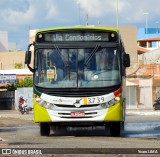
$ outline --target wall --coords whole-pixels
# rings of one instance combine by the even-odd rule
[[[15,63],[21,63],[23,64],[23,68],[27,68],[28,67],[24,64],[25,58],[25,51],[19,51],[15,52],[0,52],[0,70],[3,70],[14,69]]]
[[[124,43],[126,53],[130,54],[131,65],[132,65],[138,62],[137,47],[137,27],[135,26],[120,26],[119,28],[122,38],[122,39]]]
[[[152,91],[153,93],[152,88],[152,83],[153,85],[152,81],[153,83],[152,79],[140,79],[139,82],[139,87],[140,97],[140,101],[138,105],[138,108],[148,109],[152,109],[153,104],[152,99],[153,101],[152,96]]]
[[[16,92],[15,93],[15,109],[18,109],[18,101],[20,96],[21,96],[26,100],[27,98],[27,104],[26,102],[27,106],[32,107],[33,107],[33,88],[30,87],[26,88],[28,87],[24,88],[17,88]]]
[[[129,109],[137,109],[136,96],[136,86],[127,86],[126,89],[126,108]]]

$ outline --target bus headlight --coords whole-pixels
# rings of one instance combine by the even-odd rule
[[[116,104],[120,101],[120,97],[115,97],[115,98],[111,100],[107,103],[106,104],[106,108],[108,108]],[[101,105],[102,107],[102,104]]]
[[[34,94],[34,97],[37,103],[40,103],[41,101],[41,99],[38,95]]]
[[[48,102],[42,99],[38,96],[36,94],[35,98],[36,102],[41,106],[48,109],[53,109],[54,108],[54,104]]]
[[[38,104],[47,109],[53,109],[54,108],[54,104],[46,102],[47,101],[42,101]]]
[[[108,108],[116,104],[120,101],[120,97],[116,97],[108,102],[100,104],[103,109]]]
[[[115,105],[115,103],[114,99],[110,100],[108,103],[108,107],[110,107],[114,105]]]
[[[118,102],[120,101],[120,97],[115,97],[114,100]]]
[[[102,103],[101,106],[103,109],[107,108],[107,103]]]
[[[53,109],[54,108],[54,104],[50,103],[49,103],[47,107],[49,109]]]
[[[120,101],[120,97],[115,97],[115,98],[109,101],[108,103],[108,107],[110,107],[116,104]]]
[[[42,100],[39,104],[40,105],[44,107],[48,106],[47,105],[47,102]]]

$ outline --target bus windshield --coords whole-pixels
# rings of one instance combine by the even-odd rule
[[[105,47],[100,47],[96,46],[95,48],[71,48],[73,49],[67,48],[59,48],[55,46],[55,48],[49,49],[37,49],[35,52],[35,70],[34,81],[36,86],[47,88],[93,88],[108,87],[118,85],[121,83],[120,70],[120,56],[119,52],[117,48]]]

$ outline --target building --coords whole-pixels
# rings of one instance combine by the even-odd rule
[[[144,50],[148,50],[149,51],[154,50],[158,48],[160,48],[160,38],[146,38],[148,39],[143,39],[137,40],[137,43],[139,48],[143,48]]]
[[[11,42],[13,43],[9,43],[8,38],[8,32],[6,31],[0,31],[0,52],[15,51],[16,49],[16,43]]]
[[[137,49],[137,27],[135,26],[119,26],[120,34],[121,32],[122,39],[124,43],[126,53],[130,54],[131,66],[135,66],[138,62]]]
[[[21,63],[22,64],[22,68],[26,68],[28,67],[24,64],[25,58],[25,51],[17,51],[11,52],[7,51],[9,52],[0,52],[0,70],[6,70],[13,69],[15,68],[15,64],[17,63]]]
[[[137,67],[133,68],[133,71],[128,72],[127,80],[131,83],[127,85],[127,98],[128,108],[139,109],[152,109],[153,107],[154,100],[158,98],[160,95],[160,43],[160,29],[156,28],[149,28],[146,32],[146,28],[142,28],[138,29],[137,52],[138,56],[138,62]],[[131,69],[126,69],[129,70]]]
[[[156,38],[160,37],[160,28],[147,28],[147,30],[146,32],[146,28],[140,28],[139,27],[138,32],[137,36],[138,34],[138,39],[152,38]]]
[[[8,32],[4,31],[0,31],[0,52],[3,51],[8,51]]]

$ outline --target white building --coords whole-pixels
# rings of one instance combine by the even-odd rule
[[[0,51],[4,51],[2,52],[7,51],[8,51],[8,32],[4,31],[0,31]]]
[[[8,38],[8,32],[6,31],[0,31],[0,52],[13,51],[17,50],[16,49],[16,43],[9,43]]]

